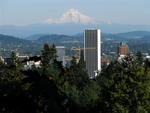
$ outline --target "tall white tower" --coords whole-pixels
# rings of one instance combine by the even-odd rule
[[[101,69],[101,33],[100,29],[86,29],[84,32],[84,59],[86,63],[86,68],[91,79],[92,78],[93,78],[97,76]]]

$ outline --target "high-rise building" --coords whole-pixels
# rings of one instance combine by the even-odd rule
[[[129,51],[128,45],[124,42],[121,42],[118,49],[118,55],[123,57],[128,55]]]
[[[92,78],[96,77],[101,69],[101,33],[100,29],[86,29],[84,32],[84,59],[86,63],[86,68],[88,73],[90,77],[91,78]]]
[[[63,66],[67,65],[66,64],[65,59],[65,47],[63,46],[56,46],[57,54],[57,59],[58,61],[62,61]]]

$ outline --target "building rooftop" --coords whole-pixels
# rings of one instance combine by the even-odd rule
[[[65,46],[56,46],[56,48],[65,48]]]

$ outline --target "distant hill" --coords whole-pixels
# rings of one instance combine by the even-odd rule
[[[12,50],[18,51],[20,53],[25,53],[23,54],[27,53],[26,54],[31,52],[31,54],[33,50],[34,52],[36,48],[37,50],[35,51],[39,51],[38,50],[41,46],[38,44],[31,41],[30,41],[23,39],[18,38],[13,36],[11,36],[0,34],[0,54],[2,55],[6,55],[6,56],[10,54]]]
[[[102,33],[102,40],[112,40],[123,41],[134,40],[138,40],[136,41],[141,40],[145,40],[145,39],[150,41],[150,37],[148,36],[150,36],[150,32],[146,31],[134,31],[130,32],[120,33],[114,34],[110,34]]]
[[[65,46],[66,48],[70,48],[73,46],[80,47],[78,46],[83,47],[83,42],[84,38],[83,33],[77,33],[79,34],[72,35],[54,34],[38,34],[32,35],[26,38],[27,39],[22,39],[12,36],[4,35],[0,34],[0,54],[3,55],[7,50],[9,54],[11,50],[16,50],[21,53],[28,54],[32,53],[33,54],[39,54],[41,50],[44,43],[52,44],[54,43],[57,47],[57,45],[61,46]],[[118,33],[116,34],[102,33],[102,51],[105,53],[110,53],[110,49],[112,51],[116,51],[117,49],[118,44],[122,41],[127,42],[127,43],[132,51],[137,51],[150,52],[150,32],[146,31],[132,31],[134,32]]]
[[[149,36],[150,34],[150,32],[146,31],[134,31],[130,32],[122,33],[115,34],[123,38],[131,38],[129,39],[134,38],[136,39],[137,38],[142,38],[146,36]]]
[[[84,31],[84,29],[91,28],[99,28],[103,31],[101,32],[110,33],[118,33],[122,32],[137,31],[150,31],[150,25],[129,25],[113,24],[115,23],[109,24],[105,23],[91,24],[82,24],[69,23],[65,24],[35,24],[23,26],[4,26],[6,25],[0,26],[0,34],[5,34],[20,37],[18,38],[23,38],[28,37],[34,34],[58,34],[73,35]]]
[[[31,44],[32,42],[27,40],[18,38],[13,36],[11,36],[0,34],[0,43],[1,47],[3,45],[7,46],[5,45],[20,45],[27,44]]]
[[[36,42],[39,43],[67,43],[82,42],[83,44],[84,37],[83,33],[79,33],[71,36],[69,35],[50,34],[40,34],[32,35],[26,38],[27,40],[31,40]],[[102,41],[113,40],[123,41],[135,39],[144,39],[142,38],[149,40],[150,32],[146,31],[134,31],[130,32],[120,33],[115,34],[103,33],[103,31],[101,35]]]
[[[81,39],[82,41],[82,37],[72,36],[66,35],[52,34],[36,34],[38,35],[33,35],[29,37],[26,38],[27,40],[34,41],[34,42],[42,44],[47,43],[78,43]]]
[[[31,36],[24,38],[27,40],[33,41],[37,40],[42,36],[46,34],[34,34],[36,35],[31,35]]]

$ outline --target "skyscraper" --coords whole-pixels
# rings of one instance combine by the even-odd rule
[[[86,29],[84,32],[84,59],[86,63],[86,68],[90,77],[91,78],[95,78],[93,77],[97,76],[98,73],[101,69],[101,33],[100,29]]]
[[[58,57],[57,58],[58,61],[62,61],[63,66],[67,65],[66,64],[65,59],[65,47],[63,46],[56,46],[57,54]]]

